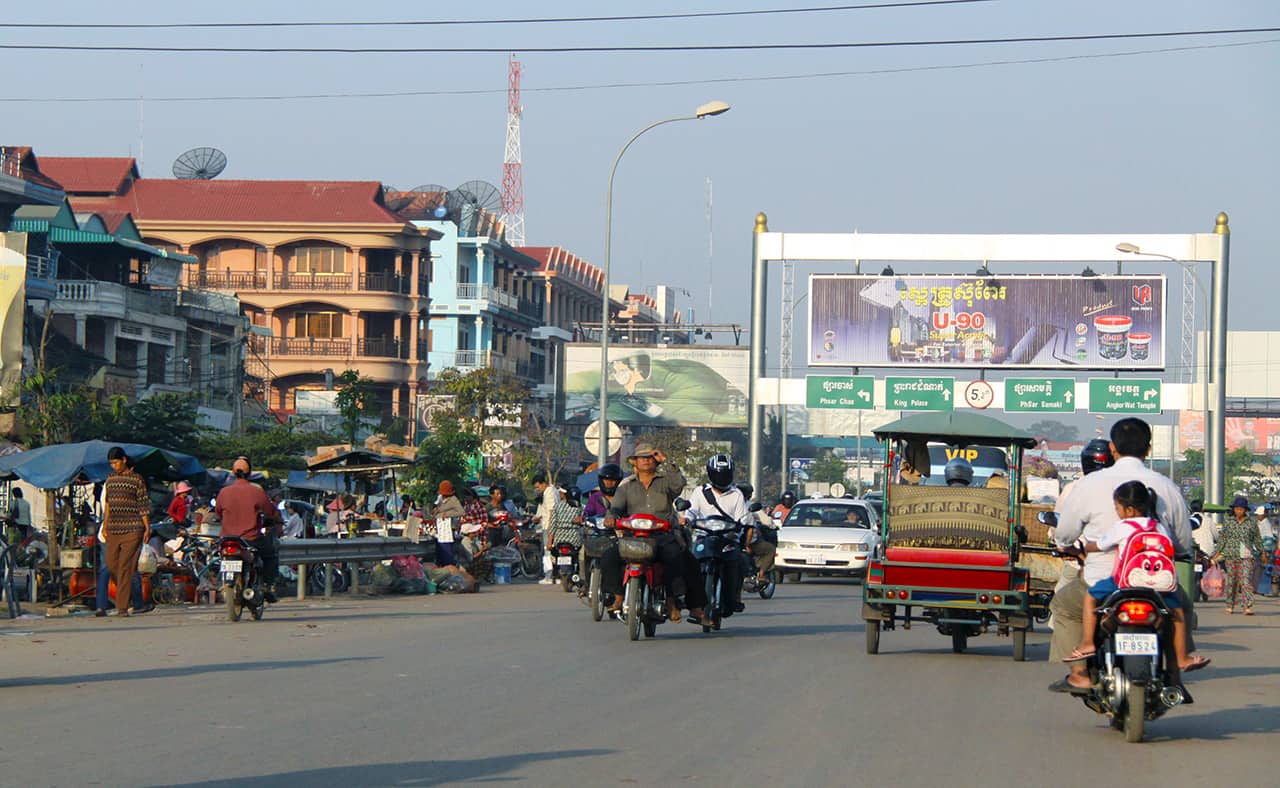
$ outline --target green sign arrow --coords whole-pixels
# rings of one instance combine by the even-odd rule
[[[1076,411],[1075,394],[1075,380],[1064,378],[1007,378],[1005,382],[1005,400],[1004,411],[1009,412],[1040,412],[1068,413]]]
[[[836,376],[816,375],[807,377],[806,398],[806,406],[811,409],[874,409],[874,378],[870,376]]]
[[[1157,379],[1104,378],[1089,380],[1090,401],[1089,412],[1103,414],[1146,414],[1159,413],[1161,409],[1162,382]]]
[[[950,411],[954,409],[953,395],[954,387],[954,378],[946,377],[888,377],[885,381],[885,408],[892,410],[934,411]]]

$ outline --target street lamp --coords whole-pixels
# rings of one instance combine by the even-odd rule
[[[1206,331],[1214,330],[1208,312],[1211,305],[1208,294],[1194,268],[1188,263],[1171,256],[1159,253],[1143,251],[1139,246],[1128,242],[1121,242],[1116,245],[1115,249],[1121,253],[1162,258],[1176,263],[1192,278],[1206,306]],[[1206,351],[1201,357],[1202,373],[1202,433],[1205,444],[1205,471],[1210,470],[1208,446],[1209,426],[1209,375],[1208,350],[1210,343],[1210,335],[1206,334]],[[1207,478],[1203,488],[1206,492],[1211,488]],[[1173,459],[1171,450],[1170,465],[1171,478]]]
[[[608,362],[609,330],[612,200],[614,179],[619,162],[627,150],[640,136],[659,126],[675,122],[700,119],[719,115],[729,111],[730,105],[723,101],[715,100],[698,106],[693,115],[676,117],[654,122],[637,132],[624,144],[614,160],[609,177],[606,204],[605,244],[602,287],[602,303],[599,414],[599,440],[597,459],[599,465],[604,465],[608,459],[608,421],[607,416],[608,398],[607,389],[609,377]]]

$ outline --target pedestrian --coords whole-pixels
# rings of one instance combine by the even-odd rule
[[[167,514],[174,523],[180,527],[186,527],[191,504],[189,496],[192,488],[186,481],[181,481],[174,490],[174,496],[167,510]]]
[[[1233,519],[1228,519],[1221,529],[1213,561],[1222,563],[1226,577],[1225,597],[1227,614],[1234,614],[1237,598],[1242,602],[1245,616],[1253,615],[1253,586],[1251,581],[1254,562],[1262,552],[1261,538],[1257,522],[1248,518],[1249,503],[1244,496],[1237,496],[1232,503]]]
[[[105,480],[103,522],[98,536],[106,543],[106,562],[117,589],[116,602],[117,616],[127,617],[133,612],[130,606],[133,580],[142,546],[150,538],[150,500],[146,481],[134,470],[132,461],[121,447],[115,446],[108,451],[108,460],[113,472]]]
[[[438,495],[432,514],[436,518],[437,564],[441,566],[456,565],[456,560],[453,547],[455,521],[463,516],[465,511],[455,492],[454,486],[450,480],[442,480],[437,488]]]
[[[306,527],[300,512],[300,506],[297,502],[291,501],[286,504],[286,509],[287,517],[285,522],[283,538],[297,539],[304,538]]]
[[[32,531],[32,519],[30,503],[25,500],[23,490],[14,484],[11,488],[10,501],[10,509],[8,517],[10,525],[17,530],[16,539],[10,540],[17,544],[25,541]]]

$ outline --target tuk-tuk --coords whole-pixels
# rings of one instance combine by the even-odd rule
[[[880,547],[869,563],[864,584],[863,613],[867,654],[878,654],[881,630],[909,629],[913,622],[925,622],[952,639],[952,651],[962,653],[970,637],[992,630],[1012,637],[1014,660],[1025,660],[1026,636],[1034,618],[1043,618],[1049,597],[1033,589],[1029,571],[1018,565],[1020,544],[1026,537],[1020,523],[1021,454],[1038,443],[1033,437],[992,417],[966,412],[912,414],[873,431],[884,446],[884,509]],[[936,463],[941,446],[944,457],[980,460],[968,486],[947,486]]]

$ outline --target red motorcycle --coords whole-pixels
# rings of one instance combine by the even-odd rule
[[[627,625],[630,640],[638,641],[642,627],[645,637],[655,637],[657,625],[666,620],[667,597],[662,564],[658,559],[657,535],[671,530],[671,523],[642,513],[626,518],[619,518],[614,526],[624,534],[616,540],[620,556],[626,564],[623,576],[625,584],[623,619]]]

